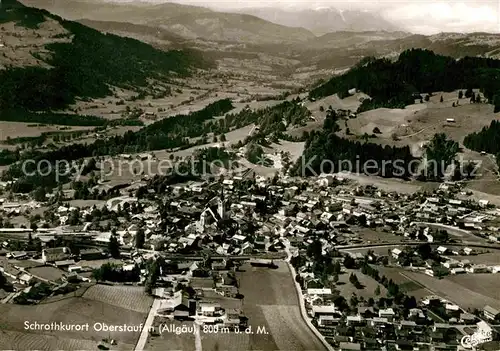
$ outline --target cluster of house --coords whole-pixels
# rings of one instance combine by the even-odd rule
[[[439,260],[433,259],[419,259],[417,250],[413,252],[413,256],[409,266],[410,269],[421,270],[426,274],[432,276],[453,274],[451,275],[464,274],[490,273],[494,274],[500,272],[500,265],[488,265],[480,263],[474,263],[469,259],[456,259],[452,256],[468,256],[476,254],[475,250],[468,247],[457,249],[441,245],[434,249],[435,254],[436,253]],[[395,248],[391,250],[392,258],[397,261],[401,258],[403,251],[399,248]]]
[[[79,275],[79,273],[90,272],[91,268],[81,264],[85,261],[100,260],[107,257],[101,250],[94,248],[82,249],[78,255],[74,255],[68,247],[54,247],[56,248],[44,247],[41,252],[33,251],[13,251],[1,250],[0,255],[4,255],[8,259],[3,261],[0,270],[16,290],[20,290],[38,281],[53,283],[57,282],[36,275],[31,272],[30,268],[45,266],[54,267],[59,271],[61,280],[70,280],[73,278],[78,278],[78,280],[89,281],[89,274]],[[23,264],[22,261],[29,259],[30,264]],[[3,241],[2,246],[7,243]]]
[[[156,286],[152,293],[160,303],[156,315],[159,318],[170,320],[195,320],[202,324],[217,325],[227,328],[247,328],[248,319],[242,311],[242,303],[240,302],[235,306],[234,301],[242,301],[234,299],[239,297],[239,291],[238,282],[232,269],[233,264],[225,259],[215,259],[211,261],[209,269],[201,268],[202,263],[196,262],[177,262],[167,271],[162,271]],[[182,288],[190,286],[190,293]],[[224,301],[233,301],[229,305],[225,305]],[[221,297],[232,298],[227,300]]]
[[[307,312],[314,322],[318,329],[328,341],[342,350],[462,350],[460,341],[464,336],[464,328],[483,329],[492,334],[496,333],[491,325],[498,323],[500,312],[490,306],[486,306],[482,312],[481,318],[463,310],[457,305],[437,296],[427,296],[420,301],[417,306],[406,308],[400,305],[389,307],[379,307],[375,304],[364,303],[355,308],[340,310],[333,301],[338,297],[330,288],[305,289],[304,294]],[[435,322],[436,318],[443,322]]]

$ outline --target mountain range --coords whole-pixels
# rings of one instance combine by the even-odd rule
[[[353,31],[357,32],[374,31],[385,31],[389,32],[396,31],[401,31],[402,29],[384,18],[378,13],[369,11],[347,10],[341,10],[331,7],[326,8],[286,10],[278,8],[250,8],[238,11],[243,13],[250,14],[274,23],[289,27],[301,27],[306,29],[318,36],[333,32],[342,31]]]
[[[123,3],[100,2],[89,0],[23,0],[24,5],[45,9],[64,18],[72,20],[83,20],[123,22],[150,26],[162,29],[187,39],[197,39],[251,43],[288,43],[312,39],[316,36],[307,29],[287,27],[282,25],[270,22],[253,15],[214,11],[207,8],[170,3],[154,4],[137,2]]]

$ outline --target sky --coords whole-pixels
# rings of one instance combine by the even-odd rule
[[[415,33],[426,34],[434,34],[440,32],[463,32],[482,31],[500,33],[500,0],[465,0],[461,1],[441,0],[370,0],[366,1],[356,0],[244,0],[174,0],[170,2],[208,7],[218,10],[233,10],[251,7],[277,7],[287,9],[315,9],[325,7],[334,7],[340,9],[349,9],[375,11],[380,13],[383,17],[392,21],[405,29]],[[144,1],[161,3],[169,0],[142,0]],[[129,0],[113,0],[117,1],[131,1]]]

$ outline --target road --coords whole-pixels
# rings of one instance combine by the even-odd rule
[[[159,299],[155,299],[152,305],[147,318],[145,322],[139,338],[135,348],[135,351],[143,351],[145,348],[149,335],[149,331],[152,325],[153,325],[154,319],[158,310],[160,306],[160,301]]]
[[[202,351],[202,346],[201,333],[200,329],[201,327],[200,325],[196,320],[194,324],[195,331],[194,336],[195,334],[195,351]]]
[[[328,343],[323,335],[314,327],[309,318],[305,309],[305,303],[301,288],[299,284],[294,280],[294,284],[296,289],[301,315],[301,316],[305,323],[309,328],[323,344],[328,351],[334,351],[333,347]],[[290,275],[294,278],[296,274],[295,268],[291,265],[290,260],[292,256],[291,251],[290,253],[289,243],[285,243],[285,249],[287,256],[286,262],[292,274]]]
[[[421,245],[427,243],[420,241],[400,241],[402,242],[391,243],[369,244],[340,245],[335,246],[335,249],[349,251],[355,249],[371,249],[387,247],[412,246],[416,246]],[[451,243],[447,244],[431,243],[430,244],[435,246],[442,245],[452,246],[459,247],[482,248],[500,250],[500,245],[494,244],[482,244],[466,242],[467,243]]]

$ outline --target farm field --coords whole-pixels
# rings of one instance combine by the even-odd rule
[[[10,349],[11,350],[92,350],[97,348],[97,344],[98,342],[91,340],[69,338],[62,336],[56,336],[30,333],[26,333],[8,330],[0,330],[1,340],[1,347],[6,350]]]
[[[400,243],[403,237],[387,232],[374,230],[369,228],[359,228],[359,230],[354,230],[354,233],[358,236],[363,239],[363,243],[371,244],[370,243],[376,244],[379,243]]]
[[[55,302],[31,306],[26,306],[11,304],[0,304],[0,320],[2,339],[1,343],[2,347],[20,350],[88,349],[96,349],[98,342],[104,338],[114,338],[117,342],[116,349],[130,350],[134,347],[140,332],[116,332],[98,331],[94,329],[94,323],[101,323],[109,325],[119,325],[138,326],[145,321],[146,314],[114,306],[87,298],[72,297]],[[36,322],[42,324],[48,323],[79,324],[89,324],[88,330],[74,331],[48,330],[25,330],[25,321],[32,323]]]
[[[153,300],[150,296],[146,295],[143,287],[133,286],[113,286],[98,284],[89,288],[85,293],[83,297],[89,299],[102,302],[114,306],[141,313],[148,313]]]
[[[243,301],[226,298],[207,292],[203,300],[217,302],[226,308],[241,308],[243,312],[249,319],[249,324],[252,328],[253,334],[241,334],[229,333],[217,334],[201,333],[202,350],[215,351],[276,350],[285,350],[289,351],[302,350],[324,350],[323,345],[309,329],[302,320],[293,279],[287,266],[284,262],[280,262],[278,269],[259,268],[246,264],[237,273],[237,277],[240,283],[240,291],[244,296]],[[152,350],[161,349],[190,350],[194,349],[194,335],[186,334],[182,335],[166,334],[149,338],[147,347]],[[257,327],[265,328],[265,332],[256,334]]]
[[[489,305],[495,308],[500,308],[500,300],[485,295],[470,288],[471,281],[467,285],[464,281],[460,284],[448,278],[444,279],[438,279],[419,272],[404,272],[408,277],[421,284],[431,291],[436,295],[440,296],[453,302],[465,309],[469,308],[473,309],[477,308],[482,309],[485,305]],[[498,278],[492,275],[491,274],[490,279],[494,280]]]
[[[242,310],[249,319],[249,324],[255,332],[258,326],[265,327],[268,334],[252,334],[247,339],[238,335],[227,335],[228,341],[222,344],[232,345],[237,342],[241,346],[241,350],[287,350],[291,351],[298,350],[324,350],[323,345],[309,329],[300,316],[298,301],[293,279],[287,266],[284,262],[279,262],[279,268],[274,269],[252,267],[248,264],[242,266],[242,271],[236,273],[240,282],[240,291],[244,296]],[[212,336],[202,335],[203,350],[223,350],[220,343],[218,348],[214,345]],[[233,346],[224,350],[235,350]]]
[[[408,272],[399,268],[385,267],[376,266],[375,268],[378,270],[381,276],[384,275],[390,280],[392,279],[404,292],[411,296],[413,296],[418,300],[432,294],[430,290],[426,289],[425,286],[411,279],[406,275]]]
[[[348,300],[354,292],[357,296],[361,296],[367,299],[374,296],[374,292],[378,285],[380,288],[381,292],[380,296],[385,296],[387,292],[384,286],[375,281],[374,279],[367,275],[363,274],[358,270],[352,270],[346,269],[344,273],[339,275],[339,279],[337,283],[336,289],[340,291],[340,295],[344,297]],[[358,289],[349,281],[349,277],[351,273],[355,273],[359,281],[365,288]]]
[[[500,277],[496,274],[490,274],[487,273],[483,274],[466,274],[450,276],[446,278],[446,279],[458,284],[468,289],[493,299],[500,301]]]
[[[175,351],[195,350],[195,335],[190,333],[184,333],[178,334],[165,332],[155,336],[150,335],[145,346],[148,351]],[[193,322],[166,321],[166,320],[156,316],[153,325],[157,329],[160,324],[170,326],[180,327],[185,326],[189,328],[193,327]]]
[[[40,267],[37,267],[29,269],[28,271],[34,275],[50,281],[55,281],[62,278],[65,272],[61,270],[54,267],[48,266],[44,266]]]
[[[10,260],[5,257],[0,257],[0,265],[4,265],[2,266],[8,265],[20,267],[27,269],[43,266],[43,264],[39,262],[32,260]]]
[[[9,136],[10,138],[25,137],[33,137],[41,135],[41,133],[46,132],[52,132],[61,131],[62,126],[52,125],[37,125],[33,123],[16,122],[0,121],[0,141],[6,140]],[[95,127],[91,127],[85,126],[86,127],[75,126],[67,127],[69,126],[64,126],[64,132],[76,131],[83,130],[89,130]]]
[[[357,174],[349,172],[344,171],[338,173],[337,177],[346,179],[350,179],[357,182],[361,185],[365,185],[369,184],[377,187],[381,190],[388,191],[396,191],[402,193],[413,193],[417,192],[421,190],[423,186],[427,186],[430,185],[421,182],[413,181],[405,181],[397,179],[387,179],[380,177],[371,177],[361,174]]]

